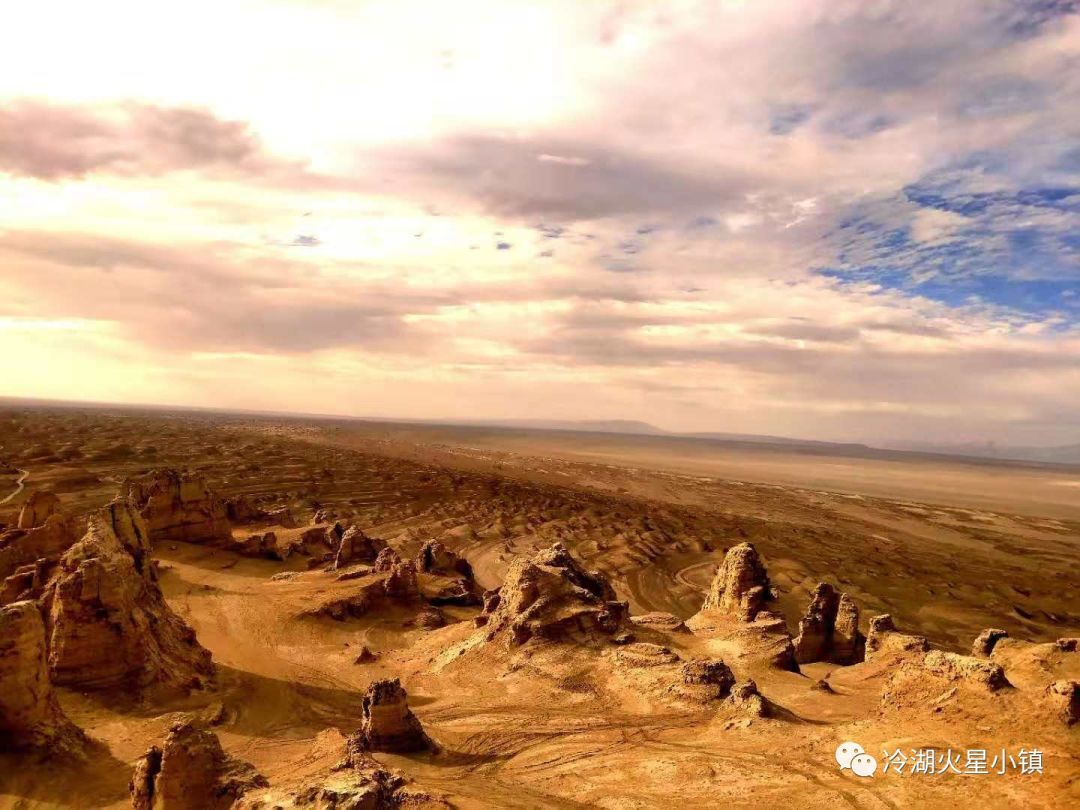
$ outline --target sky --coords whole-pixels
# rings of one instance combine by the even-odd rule
[[[216,0],[179,3],[35,1],[8,8],[0,57],[0,395],[427,419],[641,419],[671,430],[759,433],[842,440],[1065,444],[1080,440],[1080,0],[715,0],[704,2]]]

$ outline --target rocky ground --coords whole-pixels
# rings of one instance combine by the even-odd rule
[[[366,807],[947,807],[974,794],[991,806],[1070,807],[1080,803],[1080,524],[1063,514],[922,502],[485,449],[326,422],[201,414],[13,407],[0,413],[0,497],[0,581],[0,806],[181,808]],[[836,749],[851,741],[877,760],[873,777],[837,765]]]

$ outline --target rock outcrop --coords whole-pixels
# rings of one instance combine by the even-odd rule
[[[21,601],[0,608],[0,750],[23,749],[45,749],[55,753],[76,751],[85,740],[83,733],[69,721],[60,708],[52,688],[47,667],[45,626],[37,604],[30,601]]]
[[[40,559],[55,560],[69,548],[77,538],[71,520],[60,513],[54,513],[45,518],[44,522],[34,527],[22,529],[11,529],[0,534],[0,579],[7,578],[24,566],[34,563]]]
[[[337,570],[354,563],[373,563],[380,552],[387,548],[386,542],[380,539],[369,537],[358,526],[350,526],[343,534],[338,542],[334,555],[332,569]]]
[[[265,520],[273,525],[279,526],[283,528],[297,528],[297,521],[291,510],[288,506],[281,506],[265,512]]]
[[[925,637],[898,632],[890,613],[871,617],[865,644],[865,660],[869,661],[918,653],[923,653],[929,651],[929,643]]]
[[[232,524],[245,524],[265,520],[267,516],[265,511],[251,502],[246,496],[240,495],[224,499],[225,516]]]
[[[140,515],[128,501],[118,500],[91,516],[86,536],[65,553],[42,598],[46,607],[49,642],[49,666],[54,683],[88,689],[124,686],[137,688],[155,685],[189,688],[202,686],[214,673],[210,653],[198,644],[193,630],[165,603],[149,553],[149,533]]]
[[[362,699],[362,725],[352,739],[359,748],[366,751],[380,751],[403,753],[435,749],[435,745],[424,731],[420,723],[408,706],[407,694],[398,679],[374,681],[368,688]]]
[[[727,700],[731,708],[744,715],[761,718],[769,716],[769,705],[765,698],[761,695],[756,684],[753,680],[738,683],[732,687]]]
[[[268,786],[268,782],[248,763],[235,759],[224,752],[215,734],[183,722],[172,726],[161,747],[153,747],[138,761],[129,786],[133,810],[225,810],[247,791]]]
[[[636,627],[651,628],[677,633],[688,633],[689,631],[684,621],[671,613],[655,611],[632,616],[630,620]]]
[[[464,558],[444,546],[439,540],[429,540],[421,549],[415,559],[416,568],[421,577],[421,590],[427,600],[436,605],[476,605],[481,603],[480,591],[475,581],[471,564]]]
[[[388,597],[402,601],[414,600],[420,594],[415,563],[401,559],[395,552],[388,548],[380,552],[374,567],[374,571],[387,574],[382,588]]]
[[[923,661],[923,666],[927,672],[934,676],[951,681],[961,681],[989,692],[995,692],[1010,686],[1002,667],[998,664],[973,657],[937,650],[927,653]]]
[[[841,593],[831,643],[831,661],[842,664],[853,664],[861,662],[865,656],[865,638],[859,629],[860,613],[857,604],[847,593]]]
[[[438,629],[447,625],[446,616],[440,608],[436,606],[430,606],[417,614],[413,622],[414,626],[421,629],[430,630]]]
[[[725,642],[735,647],[737,657],[749,665],[761,664],[790,671],[798,671],[792,638],[782,615],[766,609],[765,605],[774,598],[766,569],[753,546],[747,542],[730,548],[717,571],[702,609],[685,623],[691,632],[701,637]]]
[[[1067,726],[1072,726],[1080,722],[1080,681],[1074,680],[1060,680],[1052,683],[1045,689],[1045,695],[1050,702],[1057,717]]]
[[[713,580],[710,590],[702,607],[702,611],[717,611],[744,622],[752,622],[773,596],[766,569],[753,545],[749,543],[742,543],[729,549]]]
[[[365,645],[363,645],[354,659],[354,664],[360,665],[372,663],[378,660],[379,656],[378,654]]]
[[[301,777],[295,781],[286,778],[269,789],[248,792],[233,805],[234,810],[281,810],[285,808],[310,808],[314,810],[394,810],[407,807],[416,810],[450,810],[454,805],[412,786],[403,774],[389,770],[374,758],[355,735],[347,740],[335,729],[329,729],[316,736],[310,751],[296,764],[299,771],[310,771],[313,763],[324,775]]]
[[[457,575],[472,580],[473,572],[470,562],[448,548],[438,540],[429,540],[423,546],[418,553],[415,561],[418,571],[426,573],[437,573],[447,575]]]
[[[17,519],[16,527],[24,530],[42,526],[49,517],[60,512],[60,499],[52,492],[33,491],[22,506]]]
[[[815,590],[810,603],[799,625],[799,633],[794,642],[795,657],[799,664],[820,661],[829,661],[841,664],[852,664],[862,660],[865,642],[859,630],[859,612],[857,606],[847,593],[840,594],[828,583],[820,583]]]
[[[725,662],[721,660],[696,659],[683,664],[683,683],[688,686],[704,687],[710,699],[720,699],[728,696],[736,682],[735,676]]]
[[[393,605],[414,607],[422,603],[422,595],[418,584],[415,563],[403,560],[391,548],[386,548],[379,554],[374,567],[340,576],[338,580],[355,581],[356,585],[347,595],[337,596],[307,608],[302,615],[309,616],[324,616],[338,620],[344,620],[349,617],[358,617],[385,606]]]
[[[51,566],[50,560],[42,557],[33,563],[16,568],[13,574],[4,578],[0,588],[0,606],[18,601],[30,599],[35,600],[39,598],[45,586],[48,572]]]
[[[881,706],[883,710],[902,710],[922,709],[939,713],[956,704],[970,707],[993,696],[1000,691],[1011,687],[1001,666],[985,659],[934,650],[927,653],[910,652],[906,655],[894,656],[888,663],[888,675],[881,694]]]
[[[990,657],[996,644],[1001,640],[1008,637],[1007,631],[995,628],[987,628],[976,638],[973,644],[972,653],[973,656],[986,658]]]
[[[501,636],[512,646],[521,645],[533,638],[586,641],[612,636],[623,629],[628,616],[628,604],[616,600],[616,593],[601,573],[585,571],[563,545],[557,543],[549,548],[539,551],[531,558],[518,558],[511,565],[502,586],[496,593],[487,592],[484,599],[484,611],[479,620],[489,642]]]
[[[229,544],[228,549],[242,556],[278,560],[282,559],[278,548],[278,538],[273,531],[251,533],[241,540],[235,540]]]
[[[135,504],[145,522],[152,541],[184,541],[198,543],[227,542],[231,540],[231,526],[227,517],[225,503],[214,494],[201,477],[184,475],[174,470],[158,470],[124,482],[123,494]]]

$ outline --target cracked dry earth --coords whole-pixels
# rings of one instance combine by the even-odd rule
[[[0,493],[11,493],[25,470],[25,487],[0,513],[0,807],[339,808],[951,807],[975,794],[987,807],[1074,807],[1080,804],[1080,506],[1068,500],[1076,472],[904,461],[867,466],[868,486],[828,486],[827,468],[838,460],[812,455],[779,461],[767,452],[746,462],[747,476],[673,463],[674,449],[660,446],[652,462],[637,440],[624,454],[568,452],[558,437],[358,423],[206,414],[13,406],[0,412]],[[857,775],[836,765],[835,749],[850,739],[881,760],[884,750],[1041,750],[1043,773]],[[805,467],[805,486],[791,481],[795,463]]]

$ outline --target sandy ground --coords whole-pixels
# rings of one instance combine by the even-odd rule
[[[450,608],[452,624],[435,632],[414,629],[408,610],[341,622],[300,617],[305,608],[349,589],[327,574],[180,542],[157,547],[166,598],[192,625],[220,668],[220,686],[170,704],[145,705],[124,696],[62,692],[63,707],[102,747],[82,771],[0,757],[0,807],[125,807],[131,764],[180,715],[221,712],[226,719],[216,730],[228,751],[249,760],[275,784],[311,763],[316,734],[328,728],[356,729],[361,689],[377,677],[402,677],[414,710],[443,750],[438,756],[379,756],[425,789],[461,807],[927,807],[950,807],[976,789],[987,806],[1069,807],[1080,803],[1080,737],[1027,708],[1049,671],[1080,678],[1075,660],[1019,662],[1009,676],[1032,686],[989,704],[966,702],[889,712],[879,704],[885,673],[871,666],[809,665],[802,674],[735,666],[739,677],[752,677],[777,710],[773,719],[746,721],[712,707],[679,703],[656,689],[647,666],[626,666],[615,649],[544,649],[523,657],[474,644],[473,608]],[[1070,470],[924,460],[840,459],[765,450],[686,452],[603,437],[587,442],[555,434],[481,436],[477,431],[209,416],[37,410],[0,413],[0,460],[30,472],[26,489],[51,488],[76,514],[109,501],[126,475],[163,465],[200,471],[222,495],[242,493],[291,508],[302,519],[326,507],[408,554],[434,536],[469,557],[483,586],[497,587],[513,557],[561,540],[589,566],[605,571],[634,614],[659,610],[685,618],[696,612],[725,548],[750,539],[764,556],[792,629],[818,581],[830,581],[853,595],[866,616],[889,611],[900,625],[945,649],[967,652],[976,633],[991,625],[1033,642],[1080,635],[1080,490],[1056,482],[1076,480]],[[1040,748],[1047,754],[1043,775],[856,777],[837,768],[832,751],[847,738],[868,748]],[[686,658],[727,653],[722,643],[675,634],[652,639]],[[361,644],[381,653],[376,664],[352,663]],[[16,474],[0,479],[0,493],[15,489]],[[835,695],[809,688],[827,676]]]

